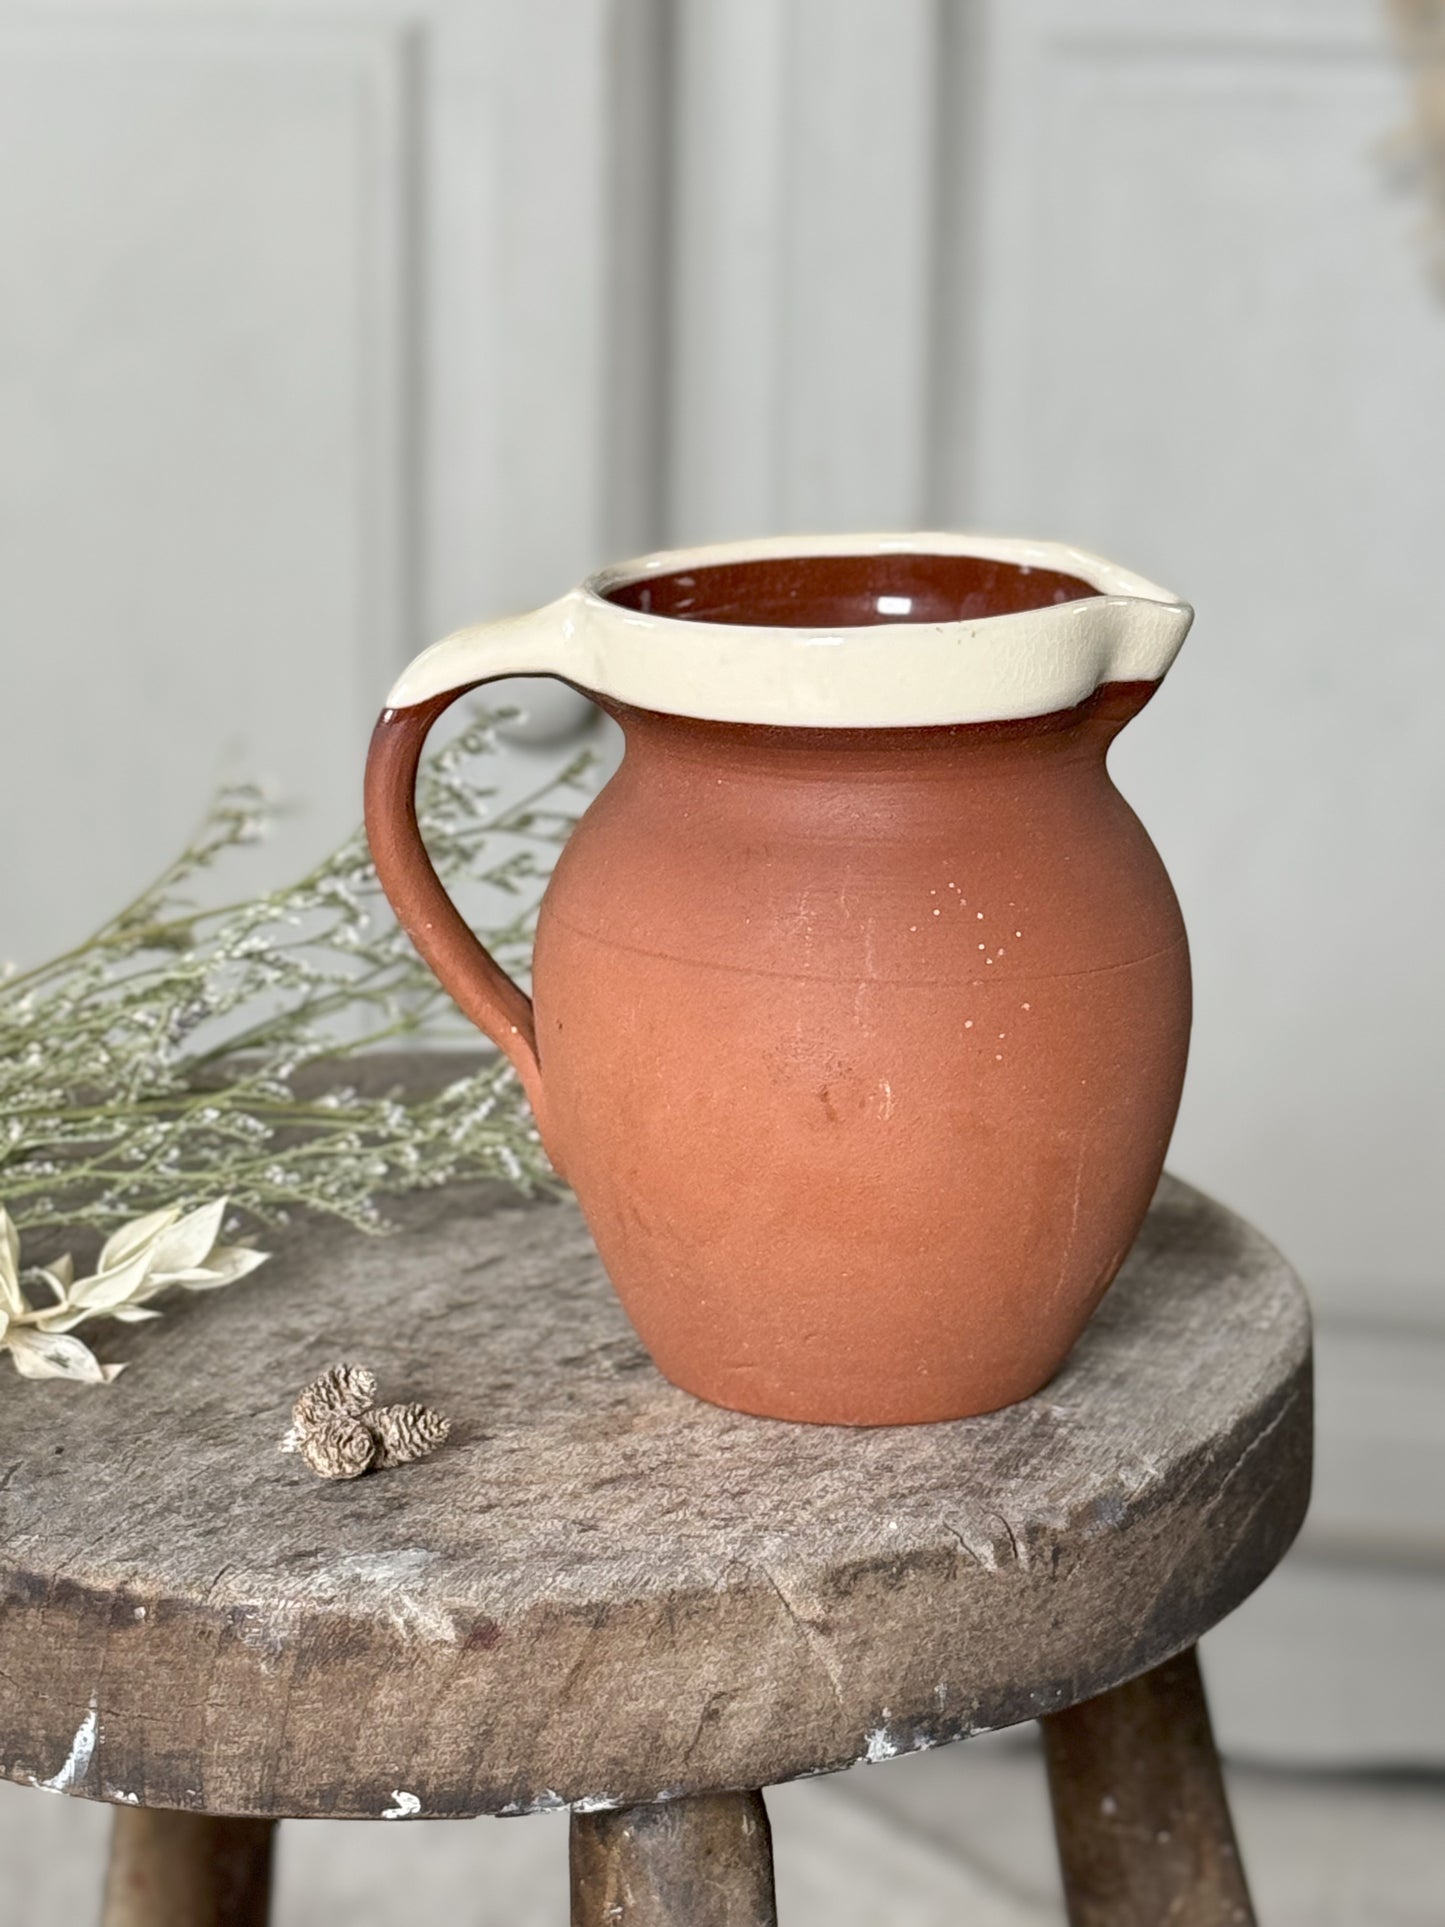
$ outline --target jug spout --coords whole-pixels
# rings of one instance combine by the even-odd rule
[[[1099,683],[1157,682],[1172,663],[1188,633],[1194,616],[1192,606],[1147,585],[1151,592],[1111,594],[1081,608],[1088,612],[1084,626],[1091,630],[1090,642],[1096,655]]]

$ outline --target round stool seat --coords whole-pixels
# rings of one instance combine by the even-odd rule
[[[1058,1378],[1034,1399],[982,1419],[864,1432],[759,1421],[702,1405],[658,1376],[620,1311],[575,1208],[478,1186],[415,1197],[396,1208],[400,1235],[371,1239],[329,1223],[301,1223],[271,1240],[277,1256],[251,1280],[208,1298],[170,1300],[164,1322],[109,1343],[130,1367],[110,1389],[7,1381],[0,1411],[0,1577],[4,1606],[0,1757],[11,1777],[109,1801],[256,1816],[453,1816],[619,1805],[720,1788],[750,1788],[933,1745],[1064,1708],[1136,1676],[1194,1641],[1264,1579],[1295,1535],[1307,1504],[1310,1454],[1309,1321],[1301,1288],[1285,1263],[1246,1223],[1168,1178],[1121,1276]],[[453,1417],[451,1441],[425,1462],[333,1485],[276,1450],[301,1384],[340,1358],[373,1368],[384,1400],[421,1399]]]

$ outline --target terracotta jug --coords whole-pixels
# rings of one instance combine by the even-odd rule
[[[419,656],[394,688],[374,734],[367,776],[367,824],[381,882],[417,948],[461,1007],[516,1065],[553,1163],[572,1185],[622,1303],[660,1369],[679,1386],[728,1408],[785,1419],[874,1425],[960,1418],[1027,1397],[1057,1371],[1135,1238],[1161,1169],[1184,1077],[1191,1004],[1185,928],[1161,858],[1104,769],[1109,742],[1149,699],[1185,636],[1192,611],[1165,591],[1090,554],[1054,544],[936,535],[765,541],[650,556],[604,572],[535,615],[458,632]],[[415,828],[414,777],[426,732],[448,704],[489,678],[552,674],[586,692],[623,726],[626,755],[567,843],[540,909],[531,1000],[482,949],[439,885]]]

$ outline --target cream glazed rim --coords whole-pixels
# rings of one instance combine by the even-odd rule
[[[460,629],[422,652],[394,684],[387,709],[402,710],[486,680],[515,675],[548,675],[634,707],[705,720],[780,726],[836,728],[945,725],[1018,719],[1072,708],[1108,682],[1158,681],[1169,668],[1192,623],[1192,607],[1154,583],[1088,551],[1063,543],[954,532],[774,537],[654,553],[603,569],[557,600],[530,614]],[[608,591],[652,577],[753,560],[891,554],[964,556],[1073,575],[1097,593],[1026,610],[958,621],[916,623],[896,620],[819,628],[723,623],[635,611],[607,599]]]

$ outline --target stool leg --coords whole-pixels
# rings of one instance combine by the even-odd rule
[[[1236,1844],[1195,1650],[1191,1649],[1132,1682],[1042,1721],[1056,1832],[1071,1927],[1232,1927],[1254,1927],[1255,1919]]]
[[[164,1810],[119,1807],[114,1818],[101,1927],[265,1927],[269,1900],[274,1821],[216,1817]]]
[[[602,1812],[572,1813],[570,1837],[571,1927],[776,1927],[770,1828],[761,1792],[738,1792],[695,1796]]]

